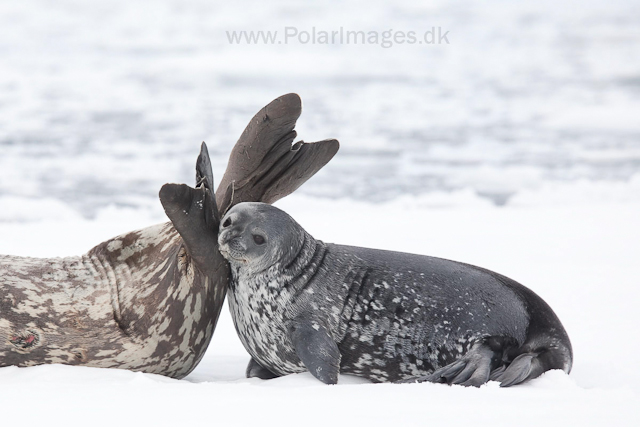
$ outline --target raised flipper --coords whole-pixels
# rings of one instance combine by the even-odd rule
[[[308,319],[299,319],[291,322],[288,326],[290,338],[298,356],[305,366],[313,376],[326,384],[337,384],[341,355],[337,345],[326,328],[319,321]]]
[[[223,215],[231,206],[241,202],[259,202],[272,203],[293,192],[325,165],[335,155],[339,148],[339,141],[332,139],[311,143],[298,142],[292,145],[297,135],[294,128],[302,109],[300,97],[296,94],[286,94],[274,100],[255,115],[247,126],[232,151],[226,171],[216,192],[216,197],[220,211]]]
[[[211,278],[217,278],[219,268],[226,268],[226,263],[218,251],[217,238],[220,217],[212,190],[213,178],[210,161],[206,144],[202,143],[201,152],[198,158],[196,168],[196,189],[192,188],[185,184],[166,184],[161,188],[159,196],[165,212],[184,241],[186,249],[198,268],[206,275]]]
[[[293,145],[287,154],[281,157],[274,165],[260,182],[264,182],[265,189],[261,200],[265,203],[272,203],[292,193],[317,172],[336,154],[339,148],[338,140],[332,139],[325,140],[313,143],[305,143],[300,141]]]
[[[259,378],[265,380],[276,378],[280,375],[275,374],[266,368],[265,368],[252,358],[251,359],[246,369],[246,378]]]

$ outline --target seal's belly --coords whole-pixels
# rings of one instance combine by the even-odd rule
[[[282,310],[278,308],[276,304],[272,304],[260,296],[260,292],[248,292],[241,286],[235,286],[233,291],[229,295],[229,304],[233,320],[240,340],[250,355],[264,367],[277,374],[283,375],[302,372],[306,370],[296,353],[287,335]]]
[[[99,351],[118,347],[121,334],[114,320],[111,293],[106,281],[99,280],[92,260],[89,256],[46,259],[0,255],[0,336],[8,337],[0,345],[0,366],[32,366],[45,363],[90,364],[98,359],[97,355]],[[113,347],[98,346],[110,340],[114,341]]]

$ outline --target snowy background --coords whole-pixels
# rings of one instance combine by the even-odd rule
[[[502,390],[494,382],[478,390],[438,385],[368,385],[355,378],[342,377],[340,386],[324,387],[307,373],[266,382],[242,379],[248,358],[236,337],[226,308],[204,362],[183,382],[137,373],[56,366],[0,369],[0,405],[4,420],[42,425],[170,425],[282,425],[397,424],[640,425],[639,309],[640,285],[640,4],[632,0],[563,2],[465,1],[324,2],[305,5],[286,1],[142,1],[0,0],[0,253],[35,256],[76,255],[115,235],[166,220],[156,195],[163,182],[192,182],[200,141],[208,142],[217,179],[223,171],[230,150],[251,116],[272,99],[289,91],[301,94],[305,107],[297,129],[305,141],[339,138],[342,148],[334,160],[294,195],[279,203],[315,236],[327,241],[413,252],[460,260],[495,270],[527,285],[550,303],[565,325],[574,345],[575,363],[571,376],[554,371],[524,386]],[[377,46],[289,44],[230,45],[225,31],[282,31],[289,25],[300,30],[425,31],[435,26],[447,31],[450,44]]]

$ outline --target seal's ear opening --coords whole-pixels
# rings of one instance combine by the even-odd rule
[[[220,211],[223,215],[233,205],[243,202],[259,202],[272,203],[296,190],[327,163],[335,155],[339,148],[338,140],[331,139],[313,143],[298,142],[292,145],[297,134],[294,128],[302,110],[301,98],[296,94],[291,93],[277,98],[257,113],[249,123],[231,153],[227,169],[216,192],[216,197]]]

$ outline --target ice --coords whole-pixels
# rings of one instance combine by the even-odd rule
[[[458,425],[516,422],[525,426],[571,424],[587,426],[609,423],[632,426],[640,422],[640,372],[632,356],[640,351],[635,329],[640,322],[637,255],[639,203],[610,202],[540,206],[523,205],[499,208],[488,202],[482,205],[439,206],[417,197],[405,197],[394,202],[375,204],[348,199],[328,200],[294,194],[278,203],[316,237],[327,241],[428,254],[484,266],[516,279],[538,293],[553,307],[571,336],[576,361],[570,376],[556,370],[521,386],[501,390],[494,382],[476,390],[438,384],[380,385],[352,377],[341,377],[339,386],[325,386],[307,373],[268,381],[243,378],[248,357],[237,337],[226,306],[204,359],[192,374],[181,382],[147,374],[56,365],[20,369],[12,367],[0,369],[0,399],[11,411],[4,416],[17,422],[28,412],[31,422],[52,425],[110,425],[117,422],[161,425],[201,423],[282,425],[344,423],[423,425],[425,421]],[[108,214],[100,213],[97,220],[58,221],[0,224],[0,253],[47,256],[79,254],[100,241],[152,219],[111,208]]]
[[[335,136],[342,144],[335,159],[292,196],[278,202],[316,237],[326,241],[425,254],[468,262],[500,272],[530,287],[551,305],[565,325],[574,346],[575,361],[572,375],[554,371],[521,386],[501,390],[495,382],[478,389],[429,384],[370,384],[355,377],[341,377],[339,386],[323,386],[308,373],[267,381],[243,378],[248,356],[238,341],[226,307],[204,361],[182,382],[148,374],[57,365],[0,369],[0,399],[4,423],[56,426],[93,425],[326,425],[520,425],[640,425],[640,368],[636,365],[640,264],[637,257],[640,238],[640,8],[634,0],[513,2],[509,1],[328,1],[310,4],[282,1],[139,0],[79,1],[24,0],[0,3],[0,253],[42,257],[76,255],[117,234],[167,221],[156,195],[164,182],[193,182],[195,162],[201,140],[208,143],[216,180],[220,180],[231,147],[253,114],[275,97],[292,91],[301,94],[305,105],[297,130],[306,142]],[[229,45],[224,31],[283,30],[287,26],[324,29],[423,31],[434,26],[449,30],[450,45],[410,46],[313,45],[296,43],[268,45]]]

